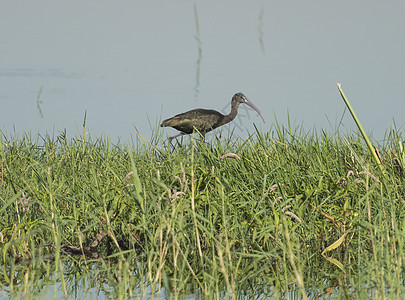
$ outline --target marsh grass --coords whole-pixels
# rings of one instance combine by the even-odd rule
[[[108,138],[91,139],[84,132],[82,137],[69,139],[64,131],[58,137],[26,135],[9,139],[3,136],[0,145],[1,168],[0,225],[1,252],[0,293],[4,296],[38,297],[45,294],[70,298],[101,294],[116,298],[180,298],[192,294],[208,299],[237,299],[257,297],[296,298],[313,298],[331,293],[338,298],[395,298],[404,293],[404,222],[405,212],[403,168],[404,153],[400,134],[392,130],[388,135],[384,145],[377,145],[385,172],[376,165],[366,146],[358,135],[332,136],[325,132],[304,132],[300,126],[290,126],[286,129],[276,125],[268,133],[254,132],[246,140],[214,137],[208,142],[201,142],[190,135],[175,143],[173,152],[168,153],[162,134],[158,133],[149,141],[138,135],[133,145],[112,145]]]

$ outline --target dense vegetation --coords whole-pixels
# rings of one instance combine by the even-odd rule
[[[391,132],[383,145],[377,145],[383,168],[376,166],[366,146],[358,136],[344,136],[303,132],[298,128],[283,129],[276,127],[268,133],[255,132],[247,140],[214,137],[210,142],[201,142],[190,136],[175,142],[170,154],[161,136],[148,141],[139,136],[135,145],[112,145],[108,139],[69,139],[64,132],[59,136],[2,138],[0,146],[1,167],[0,220],[0,296],[42,295],[49,286],[57,285],[65,296],[89,293],[111,295],[119,298],[156,297],[161,293],[175,297],[196,293],[204,298],[237,298],[266,296],[311,298],[332,292],[337,298],[356,297],[395,298],[404,293],[405,183],[403,171],[405,154],[396,132]]]

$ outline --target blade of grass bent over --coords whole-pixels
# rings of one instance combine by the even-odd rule
[[[347,233],[346,231],[339,239],[330,245],[326,248],[325,248],[321,254],[321,255],[329,261],[336,265],[338,267],[343,271],[344,271],[344,268],[342,263],[336,259],[331,257],[326,256],[325,253],[329,251],[333,250],[340,246],[344,240]]]

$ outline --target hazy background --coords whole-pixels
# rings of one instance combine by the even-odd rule
[[[161,120],[193,108],[211,108],[228,114],[232,94],[241,91],[260,109],[266,120],[265,125],[254,112],[242,106],[241,116],[227,127],[243,137],[254,130],[253,122],[263,131],[268,131],[274,122],[274,114],[282,125],[286,125],[288,113],[295,124],[302,124],[308,130],[315,128],[332,132],[337,129],[343,132],[356,128],[335,86],[339,81],[365,129],[380,141],[395,119],[398,130],[404,128],[405,56],[405,1],[190,1],[182,0],[162,1],[63,1],[0,1],[0,130],[8,136],[27,134],[48,133],[58,135],[65,127],[69,136],[81,135],[84,114],[87,110],[87,128],[93,138],[110,134],[114,141],[125,142],[136,135],[136,129],[148,139]],[[164,132],[164,136],[174,135],[177,131],[168,127]]]

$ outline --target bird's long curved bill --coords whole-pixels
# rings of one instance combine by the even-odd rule
[[[257,112],[262,119],[265,124],[265,121],[261,113],[257,107],[253,105],[250,101],[248,101],[244,103],[246,104],[251,107],[251,108]]]

